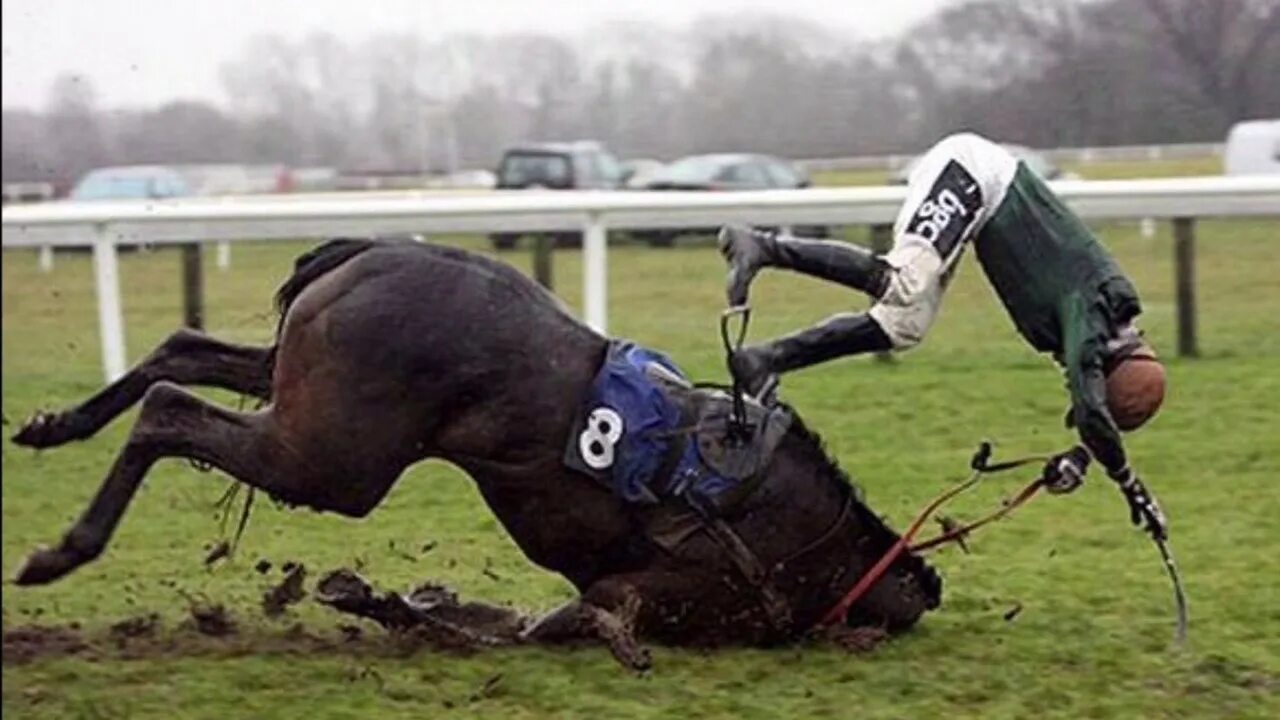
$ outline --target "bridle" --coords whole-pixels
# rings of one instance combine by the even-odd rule
[[[936,549],[952,542],[963,543],[964,539],[979,528],[1006,517],[1033,498],[1046,483],[1045,477],[1040,476],[1026,484],[1013,498],[1005,501],[1001,507],[974,521],[959,526],[947,528],[937,536],[912,544],[923,525],[943,506],[959,495],[976,486],[984,475],[1010,470],[1030,464],[1047,462],[1049,456],[1031,456],[995,463],[991,463],[992,445],[984,440],[970,460],[970,477],[936,497],[922,509],[898,540],[859,579],[819,621],[818,627],[845,623],[850,609],[876,584],[903,553],[920,553]],[[730,436],[741,439],[749,437],[750,430],[746,418],[746,391],[733,366],[733,354],[743,346],[750,319],[750,306],[742,305],[729,308],[721,314],[720,332],[732,385],[731,392],[733,402],[729,425]],[[1159,537],[1153,537],[1173,586],[1177,614],[1176,643],[1185,641],[1188,620],[1185,595],[1177,568],[1167,542]],[[788,564],[811,552],[832,538],[845,523],[854,502],[854,493],[851,487],[836,520],[819,537],[775,564],[772,571],[780,571]],[[771,572],[767,572],[754,583],[766,594],[766,605],[776,605],[778,601],[770,580]],[[778,385],[776,376],[770,376],[756,396],[757,401],[764,403],[771,399]],[[731,337],[729,326],[734,317],[742,318],[736,337]],[[1134,358],[1148,359],[1139,350],[1129,355]]]
[[[915,553],[931,550],[951,542],[960,542],[978,528],[1005,517],[1032,498],[1044,484],[1044,478],[1038,478],[1029,483],[1011,500],[1006,502],[1002,507],[975,521],[945,530],[937,536],[913,545],[912,541],[929,518],[950,500],[977,485],[983,475],[1012,469],[1048,459],[1041,456],[1032,456],[994,464],[989,463],[992,450],[991,443],[983,442],[969,464],[972,472],[968,479],[947,490],[927,504],[896,542],[881,557],[837,602],[820,620],[819,625],[843,624],[851,607],[866,594],[904,552]]]

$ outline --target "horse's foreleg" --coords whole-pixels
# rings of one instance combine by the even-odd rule
[[[634,670],[647,670],[651,665],[650,653],[639,644],[637,636],[660,630],[663,625],[682,623],[689,608],[695,606],[710,581],[684,573],[653,571],[610,576],[595,582],[577,599],[550,613],[522,634],[527,641],[552,644],[569,643],[584,640],[602,641],[623,665]]]
[[[636,636],[636,620],[643,601],[636,589],[624,583],[612,591],[622,599],[608,608],[585,597],[576,599],[545,616],[522,634],[522,639],[535,643],[562,644],[585,640],[602,642],[620,663],[631,670],[642,671],[651,668],[651,658],[648,650],[641,646]]]
[[[96,558],[102,552],[149,468],[162,457],[185,457],[209,463],[241,481],[277,497],[308,505],[327,488],[312,469],[298,460],[277,435],[269,413],[239,414],[211,404],[170,383],[159,383],[147,391],[139,418],[125,445],[91,503],[55,548],[41,548],[31,555],[16,579],[19,585],[43,584],[57,579]]]
[[[121,378],[76,407],[62,412],[37,414],[12,437],[16,444],[38,448],[46,448],[89,437],[140,400],[152,385],[163,380],[181,384],[214,386],[264,399],[269,398],[271,387],[271,348],[245,346],[226,343],[195,331],[184,329],[174,333],[144,360]]]

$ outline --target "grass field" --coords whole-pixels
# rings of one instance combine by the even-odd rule
[[[172,460],[156,466],[102,559],[48,589],[3,588],[3,626],[78,622],[86,636],[104,637],[113,622],[154,611],[174,638],[192,593],[226,605],[241,625],[234,639],[186,642],[140,657],[46,659],[3,667],[3,710],[9,717],[388,717],[839,717],[884,718],[981,717],[1275,717],[1280,715],[1280,492],[1280,414],[1280,308],[1275,223],[1202,223],[1198,262],[1203,358],[1169,361],[1171,392],[1161,417],[1128,442],[1135,463],[1164,503],[1191,600],[1191,640],[1185,648],[1173,648],[1171,592],[1150,542],[1130,527],[1120,496],[1099,473],[1071,497],[1044,497],[974,540],[971,556],[948,550],[934,558],[945,578],[944,604],[912,633],[863,656],[823,646],[704,653],[658,648],[650,676],[624,674],[605,651],[503,650],[467,656],[422,651],[403,657],[372,644],[305,653],[285,641],[295,623],[326,636],[345,620],[307,601],[280,621],[262,618],[258,598],[280,575],[254,572],[259,559],[302,561],[314,572],[357,562],[382,587],[405,588],[428,577],[447,582],[467,595],[542,611],[571,596],[566,583],[524,560],[462,474],[438,463],[414,468],[373,515],[362,522],[259,504],[237,556],[209,570],[201,563],[209,544],[222,537],[212,507],[227,483]],[[787,377],[783,393],[826,438],[831,451],[866,490],[871,505],[900,527],[921,504],[959,476],[976,442],[988,437],[1003,455],[1055,451],[1074,442],[1060,421],[1066,401],[1059,373],[1022,344],[970,257],[928,342],[890,365],[864,359],[837,362]],[[52,274],[40,274],[33,253],[3,254],[3,412],[6,436],[35,408],[66,405],[95,391],[101,380],[91,268],[87,255],[60,254]],[[617,248],[610,253],[610,331],[667,351],[696,378],[723,378],[714,323],[722,302],[723,265],[709,247]],[[131,413],[90,441],[39,454],[3,442],[3,575],[10,578],[34,545],[55,541],[93,494],[130,426]],[[237,244],[231,272],[206,271],[207,327],[224,338],[265,343],[271,335],[270,295],[304,244]],[[176,327],[181,315],[177,252],[160,251],[121,258],[129,358],[136,360]],[[1133,224],[1115,224],[1102,234],[1143,293],[1148,334],[1170,357],[1175,343],[1169,230],[1143,240]],[[862,302],[836,287],[773,273],[757,283],[755,339],[770,336]],[[578,308],[581,276],[578,252],[557,252],[555,270],[560,294]],[[1023,478],[999,477],[953,509],[961,518],[986,510]],[[502,256],[527,270],[527,252]]]
[[[1084,179],[1095,180],[1176,177],[1192,175],[1214,175],[1222,173],[1222,159],[1217,157],[1114,162],[1064,163],[1061,168],[1065,172],[1074,172]],[[890,174],[884,170],[843,170],[816,172],[811,175],[814,184],[820,186],[871,186],[886,184]]]

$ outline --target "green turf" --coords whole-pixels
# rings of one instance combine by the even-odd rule
[[[890,174],[887,170],[875,169],[867,169],[865,170],[838,170],[820,171],[812,173],[811,179],[815,186],[877,186],[887,184]]]
[[[509,650],[464,657],[423,651],[402,659],[385,654],[183,650],[152,659],[52,660],[3,667],[3,705],[15,717],[862,717],[1274,717],[1280,714],[1280,539],[1277,442],[1280,396],[1276,223],[1202,223],[1198,255],[1202,359],[1169,361],[1171,391],[1162,416],[1128,443],[1135,463],[1164,502],[1191,599],[1191,641],[1173,649],[1171,592],[1150,543],[1128,525],[1124,503],[1098,472],[1074,496],[1044,498],[974,540],[972,556],[948,550],[934,559],[945,577],[944,604],[912,633],[861,657],[824,647],[703,653],[658,648],[650,677],[628,676],[602,651]],[[262,619],[256,603],[270,580],[251,569],[259,558],[302,561],[315,571],[357,562],[383,587],[401,588],[429,577],[448,582],[468,595],[540,611],[570,596],[567,583],[525,561],[460,472],[435,463],[413,469],[372,516],[360,521],[259,505],[236,559],[209,571],[202,566],[205,545],[221,536],[212,509],[226,482],[169,460],[154,469],[103,558],[51,588],[3,588],[4,626],[79,621],[89,634],[142,611],[157,611],[171,627],[185,611],[178,589],[229,605],[250,636],[271,639],[299,620],[317,633],[331,633],[340,619],[308,602],[282,622]],[[783,393],[826,438],[831,451],[865,488],[872,506],[900,527],[915,509],[959,475],[975,443],[989,437],[1004,455],[1058,450],[1074,441],[1059,423],[1066,401],[1058,372],[1019,340],[977,267],[968,258],[927,343],[890,365],[859,358],[788,376]],[[87,255],[59,254],[53,273],[39,274],[33,252],[3,253],[3,410],[7,434],[35,408],[66,405],[94,391],[101,381],[91,266]],[[610,330],[667,351],[696,378],[723,378],[714,324],[722,302],[723,266],[709,247],[618,247],[609,255]],[[90,441],[39,454],[3,443],[3,574],[9,578],[34,545],[55,541],[91,497],[130,425],[130,414]],[[229,273],[207,268],[208,329],[224,338],[257,342],[271,337],[270,295],[304,244],[240,244]],[[179,256],[172,250],[121,258],[129,357],[134,361],[176,327],[180,317]],[[1131,223],[1108,226],[1103,236],[1143,292],[1149,336],[1169,356],[1175,343],[1169,229],[1143,240]],[[755,338],[778,333],[863,302],[843,290],[785,274],[766,274],[757,284]],[[560,294],[576,308],[580,299],[580,254],[562,250],[554,259]],[[1000,478],[959,503],[951,514],[969,518],[990,507],[1021,478]],[[502,256],[527,270],[528,252]],[[1018,603],[1024,609],[1013,621],[1003,616]],[[491,694],[476,691],[500,673]]]
[[[1198,158],[1100,162],[1096,161],[1062,163],[1063,172],[1075,173],[1084,179],[1096,180],[1119,179],[1154,178],[1206,175],[1218,175],[1223,172],[1221,157],[1209,157]],[[890,173],[884,170],[847,170],[843,171],[820,171],[812,174],[813,183],[818,186],[872,186],[885,184],[888,180]]]

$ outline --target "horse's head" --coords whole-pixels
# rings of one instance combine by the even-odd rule
[[[789,546],[794,557],[786,562],[806,583],[817,579],[822,586],[815,588],[812,607],[804,614],[822,617],[901,537],[864,503],[860,492],[841,469],[825,452],[821,439],[796,416],[769,464],[767,477],[762,488],[777,504],[797,514],[796,522],[778,523],[777,534],[794,536],[776,538],[780,546]],[[920,557],[904,551],[879,581],[849,609],[848,624],[856,626],[878,626],[893,630],[905,629],[915,623],[924,612],[939,606],[942,580]]]

